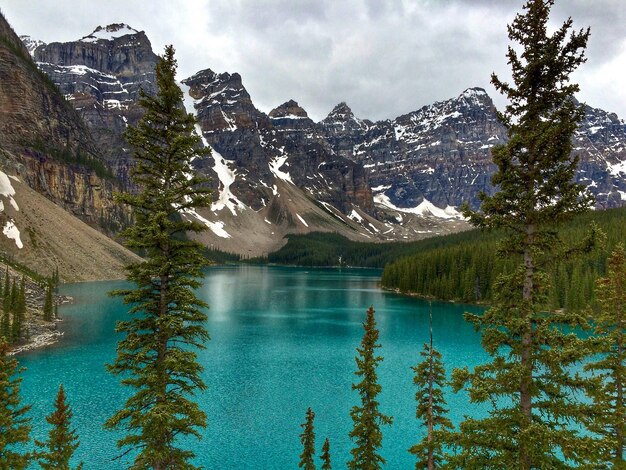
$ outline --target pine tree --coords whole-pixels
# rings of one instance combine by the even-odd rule
[[[595,409],[588,427],[601,437],[605,463],[611,464],[613,468],[626,468],[626,293],[626,253],[623,245],[618,245],[609,259],[607,277],[597,280],[597,301],[600,309],[593,316],[596,337],[591,338],[592,349],[596,354],[596,360],[585,367],[586,370],[595,372],[602,379],[601,386],[590,388],[589,394],[593,398]]]
[[[44,449],[36,454],[40,467],[46,470],[70,470],[70,461],[79,444],[78,436],[75,430],[71,428],[72,411],[70,406],[66,401],[66,397],[63,386],[61,384],[54,403],[54,412],[47,416],[46,420],[52,427],[49,432],[47,442],[36,441],[36,445]],[[82,469],[82,463],[75,468]]]
[[[562,329],[563,324],[572,327],[586,323],[584,318],[573,313],[547,314],[547,266],[558,256],[580,250],[564,248],[558,237],[556,224],[588,209],[590,201],[582,185],[572,183],[578,159],[571,158],[573,134],[585,111],[572,99],[579,86],[569,83],[569,76],[583,61],[589,30],[571,31],[572,19],[568,19],[552,35],[548,35],[548,17],[554,0],[529,0],[508,28],[509,38],[520,45],[521,55],[511,46],[507,55],[512,68],[513,85],[503,82],[494,74],[491,81],[497,89],[506,95],[510,103],[499,117],[508,126],[509,140],[507,144],[493,149],[492,154],[497,170],[491,182],[499,190],[492,196],[480,195],[482,213],[464,210],[474,225],[485,228],[503,228],[508,236],[499,248],[499,255],[520,260],[517,268],[500,276],[493,289],[494,300],[490,309],[482,315],[466,315],[467,319],[482,329],[482,345],[493,359],[470,373],[467,369],[454,371],[455,389],[467,386],[472,402],[492,404],[488,417],[481,419],[465,419],[460,428],[461,451],[454,461],[460,466],[470,468],[563,468],[584,463],[594,447],[590,437],[581,436],[575,426],[583,417],[586,409],[573,395],[585,386],[585,378],[571,373],[571,367],[585,356],[582,340]],[[591,242],[580,246],[587,248]]]
[[[0,342],[3,338],[7,342],[11,342],[12,331],[11,326],[10,313],[6,312],[2,312],[2,316],[0,318]]]
[[[18,289],[17,285],[16,280],[17,279],[13,278],[10,291],[8,311],[12,312],[16,311],[17,307],[18,299]]]
[[[176,62],[173,48],[169,45],[156,68],[157,95],[153,97],[141,94],[140,103],[146,111],[137,127],[129,127],[126,137],[134,149],[136,165],[132,173],[135,184],[142,190],[137,194],[123,193],[119,200],[134,209],[135,224],[124,232],[129,247],[146,254],[144,261],[128,266],[127,278],[135,284],[135,288],[112,293],[121,296],[130,307],[131,320],[118,322],[116,330],[126,336],[118,342],[116,361],[107,367],[110,372],[121,377],[123,384],[132,388],[134,392],[123,407],[107,421],[106,428],[126,430],[126,436],[117,442],[119,447],[138,451],[133,465],[138,468],[171,469],[187,469],[194,468],[188,461],[195,455],[192,451],[178,446],[177,439],[190,435],[200,437],[198,428],[206,427],[206,416],[192,399],[194,394],[207,388],[199,376],[203,369],[197,360],[196,350],[203,348],[208,336],[204,326],[207,316],[202,310],[206,305],[194,293],[206,262],[202,255],[203,246],[184,237],[187,232],[199,232],[207,228],[196,221],[182,218],[181,214],[193,208],[208,206],[211,202],[206,180],[194,172],[190,162],[196,157],[208,154],[208,149],[203,149],[200,137],[194,133],[195,119],[185,113],[181,105],[182,94],[175,81]]]
[[[26,278],[22,277],[19,289],[17,293],[16,305],[13,311],[11,330],[11,335],[13,340],[17,340],[21,338],[22,334],[22,327],[25,320],[26,305],[25,290],[25,279]]]
[[[8,264],[6,267],[4,279],[3,298],[3,307],[6,313],[9,310],[10,304],[9,305],[10,299],[10,277],[9,273]]]
[[[309,406],[306,413],[306,419],[305,423],[301,424],[303,431],[300,435],[300,439],[304,449],[300,455],[300,460],[298,467],[303,468],[306,470],[315,470],[316,468],[314,461],[315,449],[315,441],[314,420],[315,414]]]
[[[24,276],[22,276],[18,293],[18,298],[17,302],[16,311],[22,315],[26,313],[26,281]]]
[[[322,449],[322,453],[320,457],[322,462],[322,466],[321,469],[324,470],[332,470],[329,439],[327,438],[326,438],[323,445]]]
[[[46,287],[45,299],[43,309],[43,319],[49,322],[53,321],[53,293],[52,284],[50,280],[48,280]]]
[[[21,378],[14,376],[19,372],[17,361],[8,354],[9,348],[7,343],[0,340],[0,469],[27,469],[30,459],[29,454],[18,449],[28,443],[31,428],[30,419],[26,416],[31,406],[21,406],[20,390]]]
[[[411,447],[408,452],[416,455],[417,459],[415,468],[418,470],[424,468],[431,470],[440,466],[443,461],[443,446],[447,441],[447,431],[452,428],[452,423],[447,417],[446,402],[443,393],[443,388],[446,383],[446,375],[444,366],[441,359],[441,355],[433,346],[432,323],[432,310],[430,316],[430,344],[424,344],[424,349],[421,353],[423,360],[416,366],[412,368],[415,373],[413,383],[419,387],[415,397],[417,402],[416,413],[416,418],[422,421],[427,430],[426,435],[421,442]]]
[[[22,325],[20,314],[15,310],[12,314],[12,319],[11,323],[10,334],[11,342],[14,342],[20,338]]]
[[[361,401],[361,406],[353,406],[350,412],[353,423],[353,430],[348,434],[357,446],[351,450],[352,458],[347,464],[350,469],[364,469],[369,470],[380,469],[385,463],[385,459],[377,452],[382,444],[382,434],[380,425],[392,425],[392,417],[382,414],[379,410],[379,403],[376,398],[383,388],[378,383],[376,368],[384,357],[375,355],[375,350],[382,346],[378,344],[379,332],[376,326],[373,306],[367,310],[365,323],[363,323],[364,333],[361,343],[361,347],[357,349],[358,355],[355,359],[357,366],[356,376],[360,377],[361,381],[352,385],[352,390],[358,390]]]

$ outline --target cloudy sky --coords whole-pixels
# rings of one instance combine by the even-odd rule
[[[504,78],[508,77],[505,54],[508,43],[506,27],[524,2],[520,0],[146,0],[4,0],[1,9],[18,34],[26,34],[46,42],[75,40],[92,32],[96,26],[122,22],[147,33],[156,52],[160,53],[166,44],[173,44],[177,51],[180,77],[185,78],[206,67],[218,72],[238,72],[257,107],[266,112],[289,99],[296,99],[315,121],[324,118],[337,103],[346,101],[358,117],[375,120],[395,117],[436,101],[455,97],[468,87],[479,86],[485,88],[500,108],[505,104],[488,82],[492,70]],[[573,77],[582,86],[579,98],[592,106],[615,112],[626,119],[626,2],[622,0],[557,0],[551,17],[554,28],[570,15],[576,28],[591,27],[591,36],[587,52],[588,60]]]

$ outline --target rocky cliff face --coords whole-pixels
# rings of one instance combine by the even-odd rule
[[[90,34],[73,42],[42,44],[33,48],[33,56],[38,66],[59,88],[86,123],[108,165],[112,168],[117,180],[126,188],[130,187],[128,172],[132,162],[130,152],[122,135],[129,123],[135,125],[143,114],[137,103],[140,88],[150,95],[155,92],[154,68],[158,59],[146,35],[124,24],[114,24],[104,27],[98,27]]]
[[[188,109],[196,114],[204,137],[210,146],[221,155],[232,169],[236,168],[237,176],[229,186],[246,205],[258,211],[273,196],[276,178],[288,181],[304,191],[316,200],[330,204],[345,213],[351,212],[353,203],[369,213],[374,209],[366,174],[361,165],[336,154],[323,138],[315,124],[295,101],[289,101],[270,112],[269,116],[255,108],[238,74],[217,74],[209,70],[204,70],[183,81],[188,97]]]
[[[57,268],[65,280],[80,280],[122,277],[124,265],[136,259],[134,255],[86,224],[105,226],[111,229],[118,227],[123,215],[121,209],[112,203],[112,191],[119,188],[108,172],[94,139],[82,119],[45,74],[39,71],[25,46],[0,14],[0,226],[3,234],[0,238],[0,250],[4,255],[44,275],[49,275]]]
[[[401,208],[414,208],[426,200],[441,208],[460,205],[464,200],[476,204],[478,191],[490,191],[490,175],[495,169],[491,162],[490,148],[506,140],[506,130],[497,120],[493,103],[484,90],[473,88],[467,90],[457,98],[434,104],[395,119],[374,123],[366,123],[356,119],[345,105],[338,106],[321,124],[326,128],[329,141],[341,145],[348,157],[362,163],[370,173],[370,179],[379,202],[385,201]]]
[[[483,89],[470,88],[451,100],[438,102],[392,120],[373,122],[357,118],[345,102],[338,104],[322,122],[315,123],[295,100],[289,100],[266,115],[256,108],[238,73],[217,73],[207,68],[182,82],[186,109],[198,118],[198,131],[214,154],[196,163],[197,169],[213,178],[215,200],[210,210],[194,215],[207,222],[213,236],[204,242],[234,251],[261,252],[285,233],[320,229],[342,231],[352,236],[379,239],[410,239],[457,229],[463,226],[456,208],[465,201],[477,208],[479,192],[493,193],[490,180],[495,168],[491,161],[491,147],[507,142],[507,130],[498,122],[494,103]],[[63,92],[95,138],[84,146],[104,149],[104,157],[123,187],[129,187],[128,170],[133,163],[122,135],[127,125],[136,123],[142,114],[137,102],[139,88],[154,93],[153,69],[157,59],[145,34],[121,23],[100,28],[76,42],[43,44],[24,39],[40,67]],[[577,179],[585,183],[596,197],[598,207],[615,207],[626,202],[626,126],[617,116],[589,107],[574,140],[575,152],[581,157]],[[83,198],[85,206],[96,207],[107,198],[94,195]],[[81,199],[74,193],[62,196],[74,200]],[[60,167],[51,174],[65,174]],[[19,44],[22,56],[29,52]],[[68,177],[57,176],[60,185]]]
[[[490,178],[496,168],[491,161],[491,147],[507,142],[507,131],[497,119],[496,110],[490,97],[481,88],[469,88],[456,98],[430,105],[396,119],[372,123],[356,119],[344,103],[337,106],[321,123],[327,140],[335,150],[360,163],[368,170],[377,203],[390,207],[409,209],[431,204],[439,208],[457,207],[465,201],[478,208],[478,192],[494,193]],[[586,184],[595,197],[597,208],[618,207],[626,202],[625,182],[626,136],[624,123],[616,115],[586,106],[586,116],[574,138],[574,153],[581,157],[577,179]]]
[[[3,17],[0,14],[0,164],[4,170],[23,179],[29,186],[42,193],[54,202],[85,221],[96,224],[105,218],[112,224],[119,222],[119,215],[113,207],[111,196],[114,186],[113,180],[106,177],[107,172],[104,166],[96,143],[79,115],[67,102],[46,76],[38,70],[28,51]]]
[[[574,138],[574,153],[580,158],[577,180],[587,186],[596,199],[596,207],[601,208],[617,207],[626,204],[626,123],[618,118],[616,114],[585,105],[585,116]]]

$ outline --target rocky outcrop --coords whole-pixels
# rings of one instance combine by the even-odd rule
[[[105,219],[112,225],[119,225],[120,219],[112,202],[112,193],[116,183],[109,176],[96,142],[75,109],[66,101],[46,75],[40,72],[30,56],[28,51],[3,17],[0,15],[0,150],[0,165],[7,171],[20,177],[30,186],[73,214],[94,225]]]
[[[371,121],[366,121],[356,118],[349,106],[345,102],[341,102],[334,108],[325,119],[319,122],[323,129],[326,139],[337,154],[355,161],[354,150],[355,145],[363,142],[364,136],[368,130],[373,124]]]
[[[275,179],[282,179],[293,183],[316,200],[330,204],[347,214],[354,203],[370,213],[374,208],[366,173],[361,165],[335,154],[304,109],[292,100],[271,111],[269,116],[255,108],[238,74],[217,74],[210,70],[204,70],[183,81],[188,103],[188,109],[195,112],[204,137],[209,145],[225,159],[226,164],[236,169],[237,177],[228,185],[244,204],[258,211],[274,196]],[[208,168],[214,165],[210,159],[203,166]]]
[[[145,33],[136,30],[125,24],[114,24],[95,29],[91,34],[73,42],[43,44],[34,49],[33,56],[39,67],[59,88],[87,124],[103,156],[124,188],[132,188],[128,173],[132,165],[131,153],[122,136],[128,124],[136,125],[142,115],[142,110],[138,103],[139,93],[142,89],[149,94],[155,93],[154,68],[158,59]]]
[[[497,120],[493,103],[482,89],[473,88],[467,90],[457,98],[423,107],[419,110],[392,120],[370,123],[356,119],[348,107],[343,103],[339,105],[321,123],[326,132],[327,140],[350,158],[363,164],[369,173],[370,180],[378,199],[383,196],[396,206],[402,208],[414,208],[426,200],[439,207],[456,206],[467,200],[476,205],[478,191],[490,191],[490,174],[494,171],[489,148],[506,140],[506,130]]]
[[[479,206],[478,193],[492,194],[491,176],[496,169],[491,160],[491,147],[507,142],[507,129],[498,121],[495,106],[485,90],[471,87],[455,98],[423,107],[419,110],[394,119],[373,123],[356,119],[345,104],[340,104],[320,124],[324,129],[326,139],[335,151],[362,164],[368,170],[376,201],[403,209],[411,209],[431,203],[440,208],[457,207],[465,201],[475,208]],[[577,179],[587,185],[589,190],[595,196],[597,208],[616,207],[626,203],[626,189],[624,179],[626,175],[626,127],[616,115],[586,106],[586,115],[574,138],[574,153],[580,157]]]
[[[362,165],[338,154],[326,139],[322,128],[311,120],[305,110],[292,99],[269,112],[272,124],[285,143],[284,152],[289,155],[290,173],[296,185],[303,188],[317,200],[332,205],[345,214],[349,214],[355,205],[359,207],[365,212],[373,215],[374,206],[367,173]]]
[[[617,207],[626,204],[626,123],[618,118],[616,114],[585,105],[585,116],[574,137],[574,154],[579,157],[577,180],[586,185],[595,197],[597,208]]]

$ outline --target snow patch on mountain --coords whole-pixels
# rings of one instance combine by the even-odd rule
[[[231,238],[231,236],[224,228],[224,222],[220,221],[214,222],[210,221],[197,213],[197,211],[190,209],[186,209],[183,214],[192,216],[205,225],[214,233],[218,236],[222,238]]]
[[[289,173],[279,169],[284,165],[285,165],[288,157],[287,155],[282,155],[272,159],[269,163],[269,167],[271,172],[278,178],[291,183],[294,184],[292,179]]]
[[[619,176],[621,174],[619,173],[626,175],[626,160],[612,164],[607,164],[607,169],[610,174],[615,176]]]
[[[137,34],[139,31],[136,30],[125,24],[112,24],[105,27],[99,26],[90,34],[80,39],[83,42],[96,42],[102,40],[108,41],[127,35]]]
[[[20,210],[13,196],[17,193],[10,181],[10,177],[0,170],[0,195],[8,199],[10,205],[17,211]],[[20,237],[20,232],[13,220],[10,217],[6,222],[3,228],[3,234],[8,238],[14,240],[19,249],[23,248],[23,244]],[[0,211],[4,211],[4,202],[0,200]]]
[[[347,217],[359,223],[363,223],[364,219],[358,213],[354,208],[352,211]]]
[[[298,214],[296,213],[297,218],[301,221],[301,223],[307,227],[309,227],[309,226],[305,220]]]
[[[444,209],[437,207],[425,198],[418,206],[411,208],[401,208],[394,205],[389,198],[389,197],[384,194],[377,194],[374,198],[374,202],[388,208],[399,212],[410,213],[423,216],[432,216],[443,219],[463,219],[462,214],[457,211],[453,206],[448,206]]]
[[[237,215],[236,209],[244,207],[243,203],[237,199],[235,195],[231,192],[230,186],[235,182],[236,176],[236,171],[230,168],[223,156],[213,149],[211,149],[215,164],[214,163],[213,169],[218,176],[220,182],[219,199],[211,205],[211,210],[215,211],[219,211],[226,207],[230,210],[233,215]]]
[[[12,207],[17,211],[19,211],[19,208],[13,196],[17,193],[16,192],[12,185],[8,176],[4,172],[0,171],[0,195],[7,198]],[[0,201],[1,206],[0,211],[4,210],[4,204]]]
[[[229,209],[233,215],[237,216],[237,209],[243,209],[246,207],[232,192],[230,188],[236,179],[236,170],[230,168],[226,159],[209,144],[204,136],[200,126],[197,122],[195,126],[196,133],[200,136],[204,146],[211,149],[211,154],[214,160],[214,164],[213,169],[217,175],[220,183],[219,188],[219,197],[211,206],[212,211],[219,211],[225,208]],[[190,95],[190,86],[179,82],[178,84],[183,94],[183,103],[187,113],[196,116],[196,103],[199,102]]]
[[[20,237],[20,232],[12,220],[8,220],[3,229],[3,233],[6,237],[15,241],[16,245],[19,249],[23,249],[23,244]]]

